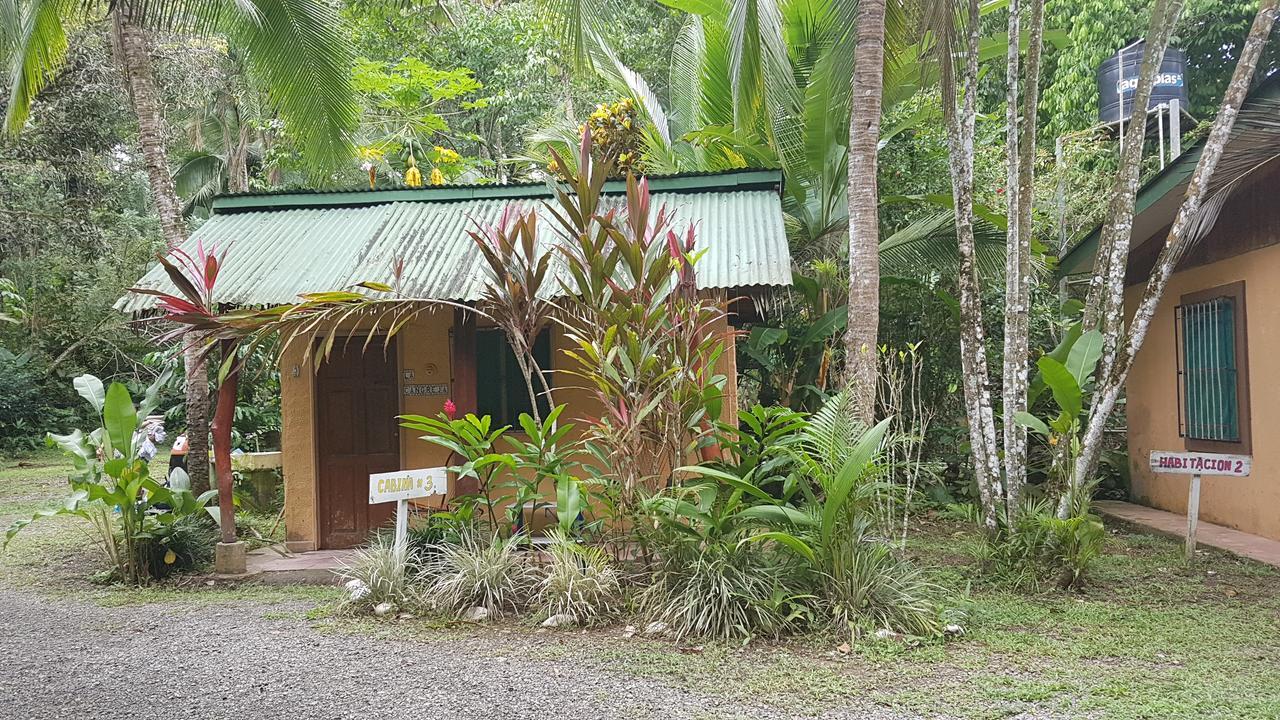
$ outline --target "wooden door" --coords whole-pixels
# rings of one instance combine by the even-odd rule
[[[396,353],[394,340],[384,355],[381,341],[372,342],[367,351],[362,352],[364,338],[353,338],[344,350],[342,340],[336,342],[329,359],[319,363],[317,375],[317,415],[319,548],[347,548],[367,542],[371,531],[387,523],[394,515],[395,503],[368,505],[368,474],[398,470],[400,461],[397,415],[399,411]]]

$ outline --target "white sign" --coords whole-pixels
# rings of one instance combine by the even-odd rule
[[[416,469],[374,474],[369,475],[369,504],[373,504],[412,499],[447,493],[447,472],[444,467],[434,468]]]
[[[369,475],[369,504],[375,504],[396,501],[397,507],[394,546],[398,552],[403,552],[407,538],[408,500],[447,493],[447,469],[439,467],[373,474]]]
[[[1152,451],[1150,455],[1150,467],[1153,472],[1190,475],[1189,486],[1185,556],[1188,563],[1194,561],[1197,534],[1202,475],[1211,475],[1237,477],[1250,476],[1252,456],[1197,452],[1176,452]]]
[[[1150,468],[1153,472],[1195,475],[1213,475],[1237,477],[1248,477],[1251,471],[1252,457],[1247,455],[1235,455],[1199,452],[1178,452],[1152,451],[1150,455]]]

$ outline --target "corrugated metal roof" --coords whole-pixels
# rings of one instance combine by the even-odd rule
[[[540,199],[503,197],[445,201],[382,199],[379,193],[364,193],[371,204],[349,207],[337,195],[305,196],[335,199],[323,207],[298,207],[290,200],[294,195],[253,197],[254,207],[221,208],[194,233],[185,246],[190,252],[198,242],[227,254],[216,292],[218,302],[240,305],[276,305],[295,302],[300,293],[342,289],[362,281],[392,283],[392,264],[401,259],[405,266],[400,288],[408,295],[439,300],[474,301],[481,298],[488,271],[467,230],[496,221],[505,206],[514,201],[526,208],[541,206]],[[790,259],[784,231],[780,199],[777,190],[741,189],[718,182],[715,189],[679,188],[678,192],[654,193],[652,207],[664,205],[675,214],[677,229],[695,222],[698,248],[705,251],[697,266],[698,284],[704,289],[791,284]],[[131,294],[117,301],[116,309],[130,313],[146,310],[154,304],[150,296]],[[140,287],[173,291],[162,267],[153,267],[136,285]],[[539,217],[539,242],[555,242],[554,220],[543,211]],[[278,198],[287,209],[277,209],[267,201]],[[250,200],[238,195],[227,200]]]

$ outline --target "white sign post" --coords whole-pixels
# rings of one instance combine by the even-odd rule
[[[1185,555],[1189,563],[1194,557],[1198,519],[1201,478],[1202,474],[1236,477],[1249,477],[1251,470],[1252,457],[1245,455],[1234,455],[1198,452],[1176,452],[1152,451],[1150,455],[1150,468],[1154,473],[1191,475],[1187,514],[1188,520]]]
[[[439,467],[373,474],[369,475],[369,505],[395,501],[397,506],[394,547],[398,553],[404,550],[407,535],[408,500],[447,493],[447,468]]]

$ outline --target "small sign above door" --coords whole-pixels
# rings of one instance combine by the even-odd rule
[[[405,384],[403,392],[405,396],[447,396],[449,393],[449,384]]]

